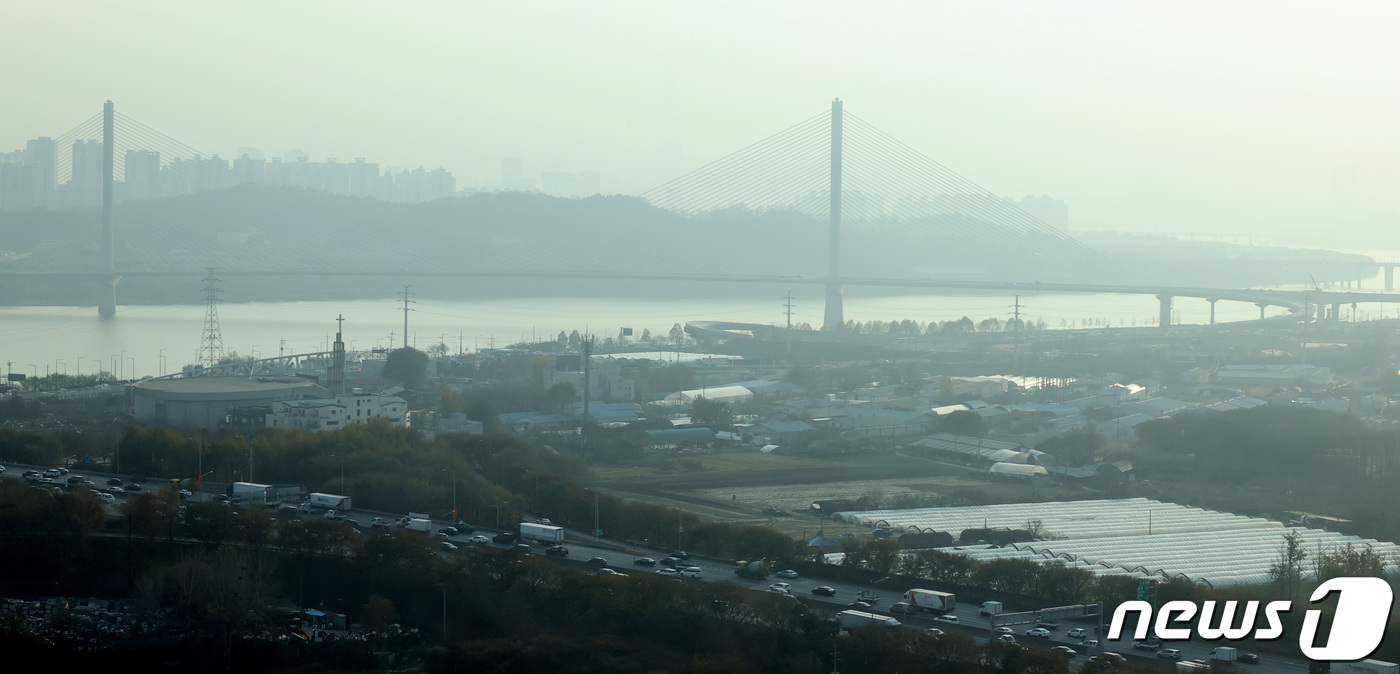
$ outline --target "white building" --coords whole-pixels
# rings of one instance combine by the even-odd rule
[[[336,430],[355,423],[364,423],[376,418],[386,418],[396,427],[407,426],[407,403],[401,397],[357,394],[333,398],[275,401],[267,418],[267,428],[287,429],[294,428],[311,431]]]
[[[664,400],[664,404],[678,406],[691,406],[696,398],[702,397],[713,402],[736,403],[748,402],[754,398],[754,393],[744,386],[732,385],[682,391],[667,395]]]

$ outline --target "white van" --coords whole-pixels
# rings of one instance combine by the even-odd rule
[[[702,577],[702,569],[699,567],[695,567],[687,567],[680,570],[680,575],[685,578],[695,578],[697,579]]]

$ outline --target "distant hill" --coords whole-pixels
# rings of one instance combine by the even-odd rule
[[[227,270],[334,269],[384,271],[480,269],[503,270],[611,271],[820,276],[826,272],[827,223],[794,211],[732,209],[689,218],[625,195],[564,199],[523,192],[486,193],[420,204],[397,204],[288,188],[245,185],[196,195],[120,204],[114,211],[118,268],[140,270],[197,270],[211,266]],[[1044,244],[964,216],[945,216],[939,220],[850,223],[843,229],[843,275],[877,277],[1249,286],[1302,282],[1310,273],[1320,281],[1355,278],[1367,258],[1328,252],[1193,245],[1164,239],[1110,240],[1096,260],[1066,260],[1046,253]],[[0,270],[79,270],[97,267],[101,221],[96,209],[0,211]],[[229,294],[230,300],[326,297],[376,297],[391,294],[399,280],[383,277],[296,280],[297,294],[271,278]],[[198,301],[188,285],[131,278],[121,283],[122,302]],[[490,294],[577,294],[579,286],[552,281],[477,281],[469,284],[474,292]],[[6,302],[52,302],[53,292],[86,297],[84,288],[54,289],[54,283],[4,283]],[[606,292],[676,292],[614,284]],[[682,289],[710,295],[715,290]]]

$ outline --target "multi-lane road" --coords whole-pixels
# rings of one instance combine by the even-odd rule
[[[885,590],[818,578],[801,577],[790,579],[773,577],[763,580],[748,579],[735,576],[733,562],[704,559],[691,555],[685,564],[702,569],[701,577],[686,582],[727,582],[759,592],[767,592],[773,583],[781,582],[790,584],[790,592],[819,610],[833,614],[854,602],[861,591],[873,591],[880,597],[870,610],[892,616],[914,630],[936,627],[945,631],[964,631],[985,643],[991,635],[990,619],[980,614],[978,605],[959,604],[951,614],[957,617],[957,625],[934,620],[934,615],[927,613],[890,613],[890,606],[903,598],[900,594]],[[669,549],[601,541],[571,535],[565,546],[570,550],[569,559],[582,561],[597,557],[607,560],[607,567],[627,575],[654,573],[661,568],[634,565],[635,560],[644,557],[660,560],[668,556]],[[1068,645],[1081,652],[1074,660],[1082,663],[1089,650],[1066,633],[1076,627],[1084,629],[1090,638],[1098,638],[1091,622],[1062,622],[1049,638],[1030,637],[1024,633],[1035,625],[1023,625],[1014,627],[1017,643],[1048,648],[1057,645]],[[169,482],[161,479],[149,479],[139,482],[140,491],[113,490],[106,480],[124,476],[75,468],[52,484],[62,487],[70,475],[82,475],[95,483],[97,489],[113,494],[117,501],[108,507],[115,509],[129,495],[149,492],[156,493]],[[1260,664],[1242,666],[1260,674],[1306,674],[1309,666],[1303,661],[1264,655]],[[1133,649],[1130,635],[1122,639],[1103,642],[1105,649],[1132,657],[1141,657],[1169,668],[1170,662],[1154,659],[1152,652]],[[1167,647],[1180,649],[1184,660],[1207,660],[1214,643],[1192,641],[1167,643]],[[343,522],[367,531],[374,517],[397,517],[392,514],[354,509]],[[45,471],[47,467],[1,463],[6,469],[5,476],[18,479],[27,470]],[[497,548],[511,547],[506,544],[472,544],[465,533],[447,537],[449,541],[460,548],[476,545]],[[813,595],[811,589],[826,585],[836,590],[833,596]],[[207,500],[214,496],[206,491],[194,494],[193,500]],[[533,545],[530,554],[544,555],[544,546]],[[304,520],[324,516],[298,513]],[[478,529],[489,536],[499,532]],[[435,523],[434,531],[446,526]],[[133,481],[123,478],[123,487]]]

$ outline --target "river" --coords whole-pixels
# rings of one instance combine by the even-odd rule
[[[421,349],[444,342],[452,353],[558,336],[559,331],[588,330],[601,338],[617,335],[620,328],[631,327],[637,339],[645,328],[663,336],[675,324],[704,319],[781,325],[786,321],[784,290],[775,287],[772,296],[741,299],[704,299],[538,298],[461,301],[446,297],[414,296],[409,315],[409,342]],[[53,371],[84,375],[112,369],[125,378],[168,373],[197,360],[204,329],[205,306],[204,305],[119,306],[116,318],[100,319],[94,307],[0,307],[0,364],[10,372],[41,376]],[[326,350],[336,331],[336,316],[345,317],[345,339],[350,350],[403,345],[403,305],[388,298],[373,300],[220,304],[217,309],[224,348],[244,356],[263,357]],[[1080,294],[1022,294],[1022,315],[1033,322],[1043,320],[1048,327],[1151,326],[1157,317],[1158,301],[1152,296]],[[922,322],[954,320],[966,316],[977,322],[990,317],[1004,320],[1012,316],[1014,300],[1011,295],[929,295],[847,296],[845,304],[846,319],[863,320],[915,319]],[[824,302],[814,287],[793,298],[793,323],[820,325]],[[1174,305],[1174,323],[1207,323],[1210,307],[1205,300],[1178,298]],[[1217,322],[1257,319],[1259,309],[1251,304],[1221,301],[1217,306]],[[1358,307],[1359,320],[1378,317],[1378,306]],[[1378,290],[1381,282],[1370,279],[1364,287]],[[1284,313],[1283,309],[1270,308],[1268,316]]]

